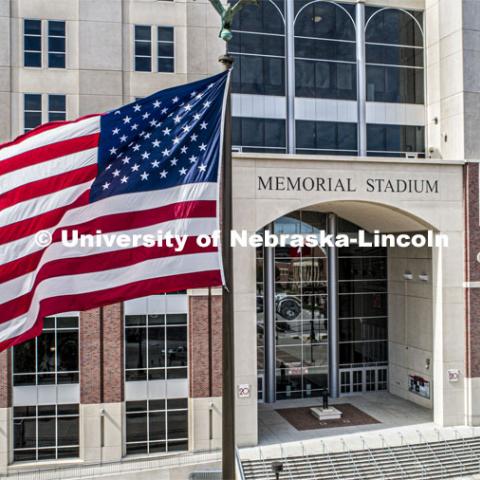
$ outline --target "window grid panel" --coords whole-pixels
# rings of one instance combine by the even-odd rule
[[[34,446],[28,447],[22,447],[14,446],[14,461],[21,461],[55,459],[70,457],[74,458],[79,456],[79,408],[78,404],[67,404],[74,413],[59,413],[59,408],[63,405],[35,405],[24,407],[14,407],[13,417],[14,433],[15,443],[19,435],[25,442],[25,438],[29,434],[24,427],[26,422],[34,421],[35,425],[35,432],[33,438],[34,442]],[[74,427],[73,437],[74,441],[60,444],[59,429],[58,422],[65,419],[72,419],[77,420]],[[45,440],[40,434],[39,424],[43,420],[54,419],[53,438],[53,444],[42,446],[39,444]],[[34,415],[22,415],[21,411],[25,409],[34,409]],[[53,409],[53,414],[39,414],[41,409],[49,408]],[[68,454],[59,456],[59,452]],[[60,433],[65,434],[64,427]],[[42,432],[44,436],[46,432]]]
[[[187,342],[188,338],[188,313],[169,313],[166,306],[165,311],[158,313],[151,312],[148,308],[145,313],[133,315],[125,315],[125,326],[126,338],[136,329],[144,334],[140,336],[140,349],[142,342],[145,346],[142,354],[146,357],[141,363],[141,369],[127,366],[132,358],[128,354],[128,341],[125,342],[125,382],[131,382],[137,380],[148,382],[158,380],[157,373],[162,373],[161,379],[165,381],[168,389],[168,378],[188,378]],[[164,398],[148,398],[144,400],[127,402],[126,414],[127,428],[127,454],[151,454],[188,449],[188,398],[174,399],[168,398],[168,391]],[[169,413],[181,413],[182,422],[185,426],[185,435],[178,437],[171,437],[169,433]],[[152,426],[158,426],[155,420],[162,412],[164,415],[161,439],[156,438],[156,433],[152,430]],[[141,420],[141,428],[143,424],[145,437],[129,420],[134,418]],[[171,401],[181,402],[185,404],[180,408],[168,406]],[[133,440],[128,436],[134,436],[136,432],[142,435],[142,440]],[[166,301],[176,293],[162,295]],[[138,409],[133,407],[138,403],[142,403],[145,407]],[[163,401],[163,408],[151,406]],[[156,360],[159,349],[161,353],[160,361]],[[179,341],[180,345],[175,345],[175,340]],[[147,398],[150,391],[147,386]],[[183,290],[177,293],[186,294]]]
[[[79,361],[78,340],[79,334],[78,321],[78,317],[46,317],[42,335],[12,349],[12,360],[13,386],[21,386],[32,385],[36,386],[48,384],[75,384],[79,383]],[[30,370],[26,372],[18,372],[16,364],[16,355],[20,359],[25,356],[24,351],[33,345],[34,357]],[[58,369],[58,361],[60,356],[66,357],[71,361],[76,364],[76,368],[63,370]],[[74,326],[66,327],[58,327],[57,322],[59,318],[61,320],[65,318],[69,318]],[[39,343],[45,342],[45,349],[43,359],[39,359]],[[61,341],[58,338],[61,333],[71,333],[70,338],[67,338],[67,342]],[[53,332],[53,345],[48,346],[46,342],[47,336]],[[46,349],[54,352],[50,358],[46,357]]]
[[[48,121],[65,121],[67,116],[66,113],[66,95],[48,95]]]
[[[42,94],[24,94],[24,132],[31,131],[42,123]]]
[[[152,31],[151,26],[135,25],[134,29],[135,33],[134,44],[134,60],[135,64],[134,67],[135,71],[152,72]]]
[[[355,18],[355,7],[349,4],[341,4],[348,12],[331,2],[319,2],[308,6],[300,12],[301,6],[306,7],[306,2],[296,3],[295,10],[298,14],[294,27],[294,51],[293,58],[288,57],[280,44],[284,34],[283,21],[278,21],[278,28],[272,27],[277,14],[270,1],[265,1],[253,19],[245,9],[236,19],[233,26],[234,37],[229,44],[229,51],[237,59],[232,79],[232,92],[259,95],[286,95],[284,74],[287,62],[295,62],[295,97],[357,100],[357,70],[355,29],[352,22]],[[383,10],[379,7],[367,7],[366,60],[364,66],[367,73],[367,102],[374,102],[423,105],[425,101],[424,86],[424,71],[425,57],[422,27],[424,13],[415,11],[404,12],[397,8]],[[418,138],[414,148],[368,148],[366,153],[370,156],[385,156],[400,157],[411,151],[416,152],[422,158],[425,154],[424,139]],[[298,154],[355,155],[359,152],[353,148],[329,148],[323,145],[308,148],[302,147],[297,143],[294,147]],[[236,151],[284,153],[283,146],[262,144],[242,141],[234,143]],[[265,13],[268,9],[269,25],[264,25]],[[283,2],[274,2],[282,9]],[[367,138],[376,137],[370,133]]]
[[[49,68],[66,68],[66,23],[63,21],[48,21],[48,64]]]
[[[152,445],[165,444],[165,453],[169,452],[172,443],[184,442],[188,442],[188,425],[184,436],[170,438],[169,431],[169,414],[176,413],[182,413],[185,421],[188,421],[188,408],[168,408],[168,401],[165,401],[164,408],[151,408],[151,401],[145,401],[146,409],[129,411],[130,405],[136,402],[127,402],[126,405],[127,427],[127,440],[126,442],[128,454],[128,446],[142,445],[146,444],[147,450],[146,454],[157,453],[152,450]],[[128,418],[134,416],[139,416],[140,415],[144,416],[146,420],[146,430],[147,432],[146,441],[141,440],[131,441],[128,440],[129,428]],[[152,439],[151,429],[152,417],[159,413],[163,413],[164,417],[163,422],[164,434],[163,438],[159,439],[158,438]],[[186,406],[189,399],[185,398],[176,399],[184,402]]]
[[[23,26],[24,24],[24,67],[36,67],[41,68],[42,64],[42,24],[41,20],[24,19]]]
[[[158,72],[169,73],[173,73],[176,69],[174,64],[175,60],[174,29],[173,27],[162,27],[160,25],[157,29],[157,64]]]

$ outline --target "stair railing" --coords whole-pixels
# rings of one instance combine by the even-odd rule
[[[432,456],[434,457],[441,468],[441,469],[443,473],[443,478],[447,478],[447,474],[448,474],[447,470],[441,458],[439,458],[435,451],[432,448],[430,444],[419,430],[416,430],[417,435],[418,433],[420,443],[424,443],[427,447]]]
[[[469,442],[467,442],[465,437],[458,432],[457,429],[454,429],[455,433],[455,437],[457,440],[457,434],[461,441],[462,441],[462,445],[463,449],[469,448],[468,449],[474,458],[477,459],[478,463],[479,473],[480,471],[480,457],[472,448]]]
[[[368,446],[364,437],[360,436],[361,442],[362,440],[363,449],[368,452],[368,454],[370,458],[374,464],[380,476],[379,478],[383,478],[385,477],[385,473],[378,463],[370,448]],[[402,474],[402,478],[405,478],[403,474],[403,471]]]
[[[356,463],[351,453],[350,449],[347,444],[343,438],[341,438],[341,441],[343,445],[344,451],[346,451],[348,454],[349,459],[354,468],[356,476],[361,480],[363,478],[362,477],[359,471]]]
[[[312,475],[312,479],[315,480],[318,478],[313,468],[312,462],[310,460],[310,456],[307,454],[306,453],[305,446],[303,442],[299,442],[301,443],[302,451],[302,455],[305,459],[308,464],[310,471]]]
[[[324,441],[321,441],[323,448],[324,453],[329,461],[335,479],[340,480],[340,478],[336,469],[333,461],[326,447],[326,445]]]
[[[459,458],[456,452],[452,447],[448,441],[444,438],[440,431],[436,428],[433,430],[437,432],[437,436],[442,443],[443,443],[445,451],[448,449],[449,452],[455,457],[456,461],[460,464],[462,471],[462,473],[465,473],[466,469],[466,467],[462,460]]]
[[[409,443],[405,441],[405,439],[402,433],[400,432],[399,431],[399,435],[401,439],[401,444],[406,446],[411,455],[416,461],[422,472],[422,478],[427,478],[427,472],[426,468],[420,460],[414,451]]]
[[[262,463],[265,476],[265,478],[269,478],[272,472],[267,468],[267,465],[264,457],[262,452],[262,448],[260,446],[259,448],[259,453],[260,459]]]
[[[284,465],[284,469],[286,469],[288,473],[290,480],[294,480],[294,478],[292,475],[290,461],[289,463],[288,457],[285,457],[284,454],[283,444],[280,444],[281,457],[283,465]]]
[[[391,448],[382,434],[379,434],[380,437],[382,441],[383,448],[387,450],[390,455],[397,465],[401,473],[403,479],[404,478],[408,478],[407,473],[399,461],[397,457]]]

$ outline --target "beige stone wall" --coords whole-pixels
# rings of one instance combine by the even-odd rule
[[[389,324],[389,389],[391,393],[428,408],[433,408],[433,390],[430,399],[426,399],[409,391],[408,386],[409,375],[420,376],[432,384],[433,364],[433,326],[431,249],[425,248],[420,249],[410,248],[406,249],[394,248],[388,248],[388,254]],[[414,278],[410,280],[404,278],[405,272],[410,272]],[[418,276],[428,274],[428,281],[422,281]]]
[[[430,374],[433,378],[432,392],[435,421],[443,425],[459,425],[465,422],[465,311],[463,286],[464,268],[464,232],[463,217],[462,162],[434,161],[395,159],[336,158],[307,156],[278,156],[267,154],[237,154],[234,159],[234,228],[255,232],[268,223],[294,210],[307,208],[336,213],[370,231],[376,229],[385,232],[397,232],[424,231],[427,227],[448,235],[449,247],[443,250],[433,249],[432,254],[431,280],[428,287],[411,285],[406,304],[412,336],[414,321],[422,319],[420,339],[408,337],[404,340],[413,347],[410,355],[397,366],[422,372],[422,365],[432,350]],[[235,323],[237,344],[236,357],[237,368],[236,383],[249,383],[254,387],[252,397],[256,397],[256,322],[255,299],[255,252],[253,248],[236,248],[234,255],[234,264],[236,288],[235,301]],[[337,191],[259,190],[259,175],[264,179],[272,178],[299,177],[350,179],[353,191]],[[427,179],[437,182],[438,193],[428,193],[376,191],[370,192],[366,187],[368,179]],[[240,445],[254,445],[257,440],[256,399],[237,401],[237,437]],[[412,269],[429,269],[430,256],[409,259]],[[459,383],[448,382],[448,369],[457,368],[461,371]]]
[[[23,132],[23,93],[67,94],[67,119],[73,119],[86,114],[103,112],[140,97],[146,96],[159,90],[214,74],[222,70],[217,58],[224,52],[224,42],[218,38],[218,16],[207,0],[188,1],[104,0],[100,2],[95,0],[0,0],[0,37],[3,47],[0,53],[0,104],[3,113],[0,122],[0,141],[7,141]],[[46,69],[46,36],[43,41],[44,57],[44,68],[23,68],[23,22],[23,18],[51,20],[66,20],[67,46],[67,69]],[[134,72],[134,24],[171,26],[175,27],[175,73]]]

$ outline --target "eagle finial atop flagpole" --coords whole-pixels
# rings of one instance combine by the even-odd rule
[[[219,34],[220,38],[227,42],[231,40],[233,35],[231,29],[234,16],[247,5],[251,4],[258,5],[258,0],[238,0],[235,4],[231,4],[227,3],[227,5],[222,4],[221,0],[209,0],[213,7],[219,14],[221,18],[222,24],[221,30]]]

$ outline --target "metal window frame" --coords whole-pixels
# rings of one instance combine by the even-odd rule
[[[154,71],[153,68],[153,58],[155,58],[154,53],[154,43],[152,27],[151,25],[137,24],[132,25],[133,31],[132,37],[133,39],[133,52],[132,50],[133,58],[133,66],[132,70],[135,72],[146,73]],[[144,55],[136,55],[136,47],[137,43],[150,43],[150,56]],[[150,40],[138,40],[136,37],[136,31],[137,27],[144,27],[149,29],[150,33]],[[150,70],[136,70],[136,59],[141,57],[141,59],[146,58],[150,59]]]
[[[159,73],[169,73],[171,74],[176,72],[175,57],[175,52],[176,48],[175,43],[175,27],[167,25],[157,25],[156,28],[157,37],[156,40],[157,52],[156,57],[157,61],[156,70]],[[158,47],[160,44],[173,45],[173,51],[172,56],[160,56],[158,53]],[[171,29],[172,33],[173,39],[172,41],[159,40],[159,36],[158,34],[160,29]],[[160,70],[160,59],[169,59],[173,60],[173,71],[168,71]]]
[[[22,35],[23,45],[23,59],[22,63],[24,68],[43,68],[43,32],[44,28],[43,27],[43,23],[41,19],[23,18],[22,27],[23,37]],[[40,66],[31,66],[25,65],[25,53],[40,53]],[[40,50],[27,50],[25,46],[26,42],[25,41],[26,37],[40,38]],[[40,23],[40,34],[27,34],[26,32],[25,25],[27,21],[34,21]]]
[[[48,121],[53,121],[49,118],[51,114],[63,114],[64,117],[63,120],[67,120],[67,95],[61,94],[48,94],[47,97],[47,109]],[[65,103],[65,110],[50,110],[50,97],[53,97],[51,96],[56,96],[60,97],[60,96],[64,97]]]
[[[317,62],[327,62],[343,64],[357,64],[357,141],[358,147],[356,155],[365,156],[373,152],[367,149],[367,120],[366,111],[367,99],[366,70],[367,66],[378,66],[404,68],[425,71],[426,60],[425,35],[425,28],[409,10],[395,6],[379,8],[366,20],[365,15],[365,5],[362,1],[355,4],[356,11],[355,19],[340,1],[328,0],[313,0],[305,4],[295,14],[293,1],[285,1],[285,13],[272,1],[268,0],[278,11],[284,24],[284,35],[276,33],[254,32],[239,30],[235,30],[235,32],[263,35],[285,36],[285,56],[279,56],[234,52],[237,55],[248,55],[262,57],[282,58],[285,62],[286,106],[286,153],[294,154],[298,149],[296,144],[295,115],[295,59]],[[419,49],[423,51],[424,59],[424,67],[414,66],[366,63],[366,48],[370,45],[384,45],[382,42],[366,42],[366,32],[373,18],[380,13],[387,10],[400,11],[412,18],[419,29],[423,40],[423,46],[409,46],[401,44],[384,44],[391,47]],[[295,34],[295,25],[296,21],[305,9],[318,3],[324,3],[333,5],[345,13],[354,26],[356,38],[352,40],[336,39],[320,37],[312,37]],[[295,57],[295,38],[327,41],[352,43],[356,44],[356,61],[329,60]],[[427,129],[425,129],[425,144],[428,145]],[[426,90],[426,79],[424,75],[424,90]],[[337,150],[341,155],[346,150]],[[424,91],[424,106],[426,96]],[[324,149],[329,152],[333,149]],[[396,152],[400,154],[405,152]]]
[[[52,316],[48,318],[54,318],[54,328],[44,328],[45,333],[54,331],[55,335],[54,339],[55,345],[55,368],[53,372],[50,372],[55,379],[54,385],[58,385],[58,374],[76,374],[80,375],[80,366],[78,363],[78,369],[71,371],[58,371],[58,347],[57,349],[58,341],[58,331],[76,331],[78,336],[78,342],[77,340],[79,351],[80,349],[80,327],[78,323],[76,328],[57,328],[57,319],[62,317]],[[13,347],[11,351],[12,371],[12,384],[14,384],[14,378],[17,377],[35,375],[35,384],[31,386],[39,387],[43,385],[38,382],[38,376],[46,373],[44,372],[39,372],[38,365],[38,337],[35,337],[35,371],[29,372],[15,373],[15,347]],[[74,382],[70,384],[78,384]]]
[[[189,368],[190,364],[189,333],[189,311],[178,313],[186,316],[186,324],[167,324],[167,308],[164,312],[158,313],[150,312],[147,305],[147,313],[138,315],[145,316],[145,325],[126,326],[126,314],[123,315],[123,324],[124,332],[128,329],[144,328],[146,330],[145,341],[145,347],[146,367],[141,369],[131,368],[126,369],[127,354],[126,356],[127,342],[123,342],[124,353],[123,357],[124,369],[124,383],[127,383],[126,374],[130,371],[145,371],[145,380],[147,387],[147,398],[140,401],[146,401],[147,410],[135,412],[127,412],[125,408],[125,422],[128,414],[146,413],[147,417],[147,441],[141,441],[127,442],[125,429],[125,448],[129,445],[142,444],[147,443],[147,456],[154,455],[163,455],[169,453],[168,444],[168,415],[167,411],[185,411],[187,416],[187,428],[189,432],[190,430],[188,423],[189,408],[187,402],[187,407],[183,409],[167,409],[168,395],[168,390],[165,395],[165,410],[150,410],[150,400],[155,400],[159,398],[150,398],[149,379],[149,370],[165,370],[165,380],[166,389],[168,389],[168,370],[172,370],[187,369],[187,382],[189,382],[190,374]],[[177,326],[186,327],[187,362],[186,366],[178,367],[167,367],[167,328]],[[162,315],[164,318],[164,325],[155,325],[154,328],[163,328],[164,332],[164,367],[149,367],[149,360],[148,336],[149,324],[148,319],[149,315]],[[150,452],[150,444],[160,443],[164,441],[150,440],[150,428],[149,426],[150,412],[165,411],[165,452]],[[159,294],[167,299],[171,296],[175,297],[176,293]],[[187,438],[177,439],[172,439],[173,442],[188,441],[188,435]],[[181,294],[187,295],[185,292]],[[141,456],[145,454],[138,454]],[[134,454],[128,454],[133,456]]]
[[[13,453],[18,452],[35,450],[35,461],[44,461],[59,460],[58,451],[63,449],[76,448],[80,449],[80,427],[78,430],[78,441],[76,444],[59,446],[58,441],[58,420],[64,418],[77,418],[80,423],[80,412],[78,408],[78,413],[74,414],[58,414],[58,404],[46,405],[44,406],[54,406],[55,410],[55,414],[51,415],[38,415],[38,407],[43,405],[34,404],[28,407],[35,407],[35,416],[24,417],[20,416],[15,416],[14,409],[12,414],[13,426],[14,430],[16,421],[30,420],[35,419],[35,447],[29,448],[28,447],[22,448],[17,448],[13,447]],[[39,420],[43,418],[55,418],[55,443],[53,446],[41,447],[39,445],[39,432],[38,430]],[[39,459],[39,451],[44,450],[52,450],[55,450],[55,459]],[[71,458],[79,458],[79,456],[75,457],[68,457]],[[78,406],[80,404],[74,404]]]
[[[41,124],[43,120],[43,95],[39,93],[35,93],[29,92],[27,93],[23,93],[22,96],[23,110],[22,121],[23,131],[26,133],[36,128],[36,126],[27,128],[25,124],[26,124],[26,113],[40,113],[41,119]],[[26,96],[28,95],[35,96],[39,96],[40,98],[40,110],[27,110],[26,107]]]
[[[46,39],[47,43],[46,47],[47,59],[47,65],[49,69],[57,69],[62,70],[67,68],[67,22],[64,20],[59,20],[49,19],[45,21],[47,22],[46,32]],[[49,38],[61,38],[65,39],[65,47],[64,51],[58,51],[50,50],[49,43]],[[60,22],[64,24],[64,32],[65,32],[63,36],[57,35],[50,35],[49,30],[50,22],[56,22],[60,23]],[[54,67],[50,66],[50,54],[62,54],[64,57],[65,67]]]

